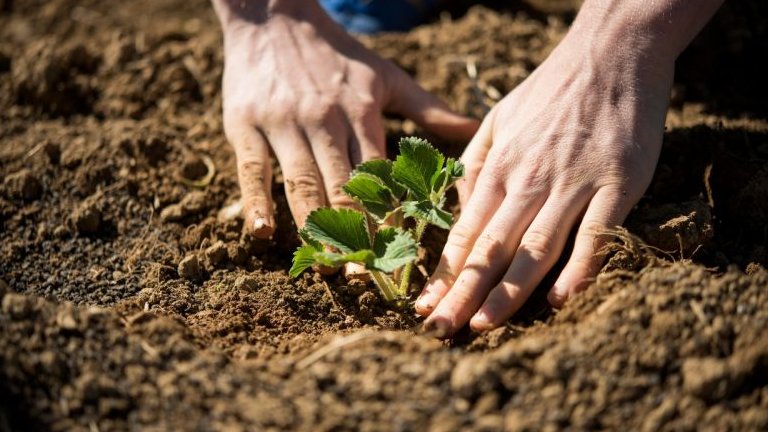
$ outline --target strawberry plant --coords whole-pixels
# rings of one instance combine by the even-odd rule
[[[336,267],[349,262],[363,264],[387,301],[401,300],[407,296],[412,270],[420,242],[426,228],[430,224],[448,230],[452,223],[452,214],[444,209],[446,191],[464,172],[464,166],[455,159],[445,157],[426,140],[409,137],[400,140],[400,153],[394,162],[387,160],[372,160],[358,165],[343,188],[346,193],[360,203],[363,210],[321,208],[309,214],[305,226],[299,233],[304,244],[295,252],[290,273],[294,278],[313,265]]]

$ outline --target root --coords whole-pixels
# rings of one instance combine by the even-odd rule
[[[392,331],[378,331],[368,330],[351,334],[343,337],[337,338],[306,356],[296,363],[296,368],[300,370],[305,369],[329,354],[348,346],[367,339],[378,338],[391,342],[398,340],[399,333]]]
[[[598,232],[597,235],[600,238],[611,237],[613,241],[607,241],[598,251],[596,255],[604,257],[611,256],[602,271],[627,270],[639,270],[654,265],[665,265],[669,262],[659,258],[659,254],[664,256],[674,263],[675,259],[671,254],[658,248],[646,244],[642,239],[631,233],[626,228],[620,227],[614,227]]]

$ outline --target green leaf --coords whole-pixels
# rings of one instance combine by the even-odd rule
[[[402,204],[403,213],[407,216],[426,221],[431,224],[444,229],[449,229],[453,221],[452,214],[436,206],[431,201],[407,201]]]
[[[387,243],[383,256],[374,259],[371,268],[387,273],[390,273],[403,266],[413,261],[417,258],[417,246],[416,242],[411,235],[405,232],[398,230],[392,239]]]
[[[354,210],[342,209],[321,208],[309,213],[304,230],[311,238],[324,244],[335,248],[344,253],[350,253],[371,248],[370,241],[368,235],[365,217],[362,213]]]
[[[316,252],[314,255],[315,262],[330,267],[337,267],[349,262],[361,263],[367,266],[375,260],[375,253],[371,250],[367,249],[351,253],[345,254],[341,254],[333,252]]]
[[[294,253],[292,266],[289,271],[289,275],[293,277],[297,277],[305,270],[313,265],[316,261],[314,256],[319,250],[310,245],[305,245],[298,248]]]
[[[400,199],[405,192],[403,186],[396,182],[392,175],[393,167],[392,161],[376,159],[374,160],[370,160],[358,165],[355,169],[353,173],[367,173],[379,178],[390,190],[393,194],[395,198]]]
[[[465,168],[462,162],[457,160],[453,158],[448,158],[446,164],[445,172],[454,180],[463,177],[465,173]],[[453,182],[450,179],[449,184]]]
[[[387,244],[393,241],[397,233],[402,231],[394,227],[384,227],[379,229],[376,233],[374,237],[373,252],[379,257],[384,256],[386,249]]]
[[[407,137],[400,140],[400,154],[394,161],[392,175],[395,180],[410,189],[418,200],[428,200],[435,185],[435,181],[443,167],[444,156],[425,140],[413,137]]]
[[[392,193],[379,177],[365,172],[354,172],[348,182],[343,186],[343,190],[350,196],[358,200],[364,207],[369,212],[380,220],[384,219],[388,213],[394,209]]]
[[[318,250],[322,250],[323,248],[322,244],[318,241],[312,238],[308,232],[304,229],[298,230],[298,234],[301,239],[305,244],[309,245]]]

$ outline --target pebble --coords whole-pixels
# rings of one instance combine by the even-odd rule
[[[181,260],[178,266],[178,272],[179,276],[185,279],[192,281],[198,281],[202,280],[202,273],[199,261],[196,255],[192,254],[187,256]]]
[[[102,212],[91,202],[85,201],[72,212],[72,220],[77,231],[81,234],[92,234],[98,232],[100,226],[102,221]]]
[[[248,291],[255,291],[259,289],[259,284],[256,278],[252,276],[248,275],[240,275],[235,281],[234,286],[237,290]]]
[[[224,261],[227,257],[227,247],[225,243],[219,240],[205,250],[205,254],[206,260],[210,268],[215,268]]]
[[[189,216],[192,216],[203,212],[209,208],[209,204],[206,193],[202,191],[191,191],[178,203],[169,205],[161,211],[160,216],[164,222],[177,222]]]

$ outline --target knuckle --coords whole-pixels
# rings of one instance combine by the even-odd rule
[[[374,98],[370,97],[359,97],[348,109],[349,117],[355,120],[361,121],[365,119],[380,116],[381,112]]]
[[[596,237],[606,232],[608,228],[602,223],[595,221],[586,220],[582,222],[581,229],[583,236],[591,238],[592,237]]]
[[[536,262],[551,262],[554,258],[555,248],[555,244],[553,233],[542,230],[530,230],[525,233],[521,241],[520,249],[524,251]]]
[[[288,194],[300,199],[315,199],[320,195],[321,187],[320,179],[312,173],[299,173],[285,179],[286,187]]]
[[[477,289],[474,287],[465,286],[460,289],[457,289],[452,292],[451,301],[452,310],[455,314],[460,310],[465,308],[466,306],[474,303],[477,295]]]
[[[318,101],[313,101],[310,103],[302,104],[301,108],[299,111],[299,118],[304,125],[311,126],[319,126],[324,124],[331,120],[338,112],[339,108],[336,103],[325,100]]]
[[[447,245],[457,248],[466,250],[470,250],[474,241],[474,229],[466,223],[460,221],[451,231],[447,240]]]
[[[476,240],[473,247],[470,256],[468,257],[466,266],[476,268],[486,268],[492,263],[493,257],[498,256],[503,246],[500,240],[496,239],[490,234],[481,234]]]
[[[242,176],[246,176],[252,179],[264,181],[267,173],[271,167],[263,161],[254,159],[247,159],[242,161],[238,162],[238,170]]]
[[[333,207],[355,207],[356,203],[353,199],[344,193],[341,187],[344,183],[338,183],[330,186],[327,191],[329,204]]]

